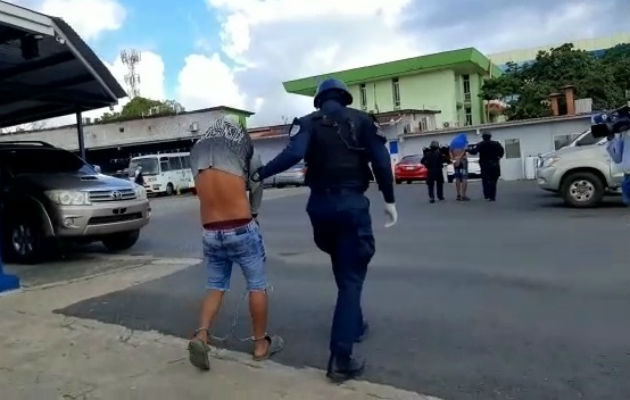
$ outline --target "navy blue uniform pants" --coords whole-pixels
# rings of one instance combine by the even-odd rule
[[[351,356],[354,341],[361,333],[363,318],[361,307],[361,294],[369,263],[375,251],[369,208],[369,201],[362,192],[345,190],[334,192],[312,192],[307,209],[313,227],[315,244],[323,251],[330,255],[333,273],[338,291],[331,332],[330,349],[332,353],[341,356]]]
[[[487,199],[496,200],[497,190],[497,184],[499,177],[500,173],[496,169],[492,168],[482,168],[481,173],[482,183],[484,198]]]

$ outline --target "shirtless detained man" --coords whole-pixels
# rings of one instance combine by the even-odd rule
[[[191,149],[191,167],[200,204],[201,223],[203,227],[203,246],[204,262],[208,277],[206,285],[208,292],[203,302],[198,327],[189,345],[189,354],[191,363],[202,370],[210,369],[208,356],[210,329],[221,304],[225,291],[229,290],[231,273],[233,263],[239,264],[247,283],[254,344],[253,360],[264,360],[283,348],[283,340],[278,336],[271,336],[266,333],[268,309],[265,248],[256,218],[262,198],[262,184],[251,181],[250,177],[261,165],[260,159],[254,152],[251,140],[245,129],[238,124],[225,119],[219,119]],[[250,191],[248,199],[247,192],[248,187]]]

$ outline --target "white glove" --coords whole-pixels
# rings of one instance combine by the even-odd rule
[[[385,228],[389,228],[393,226],[397,223],[398,217],[398,215],[395,203],[386,203],[385,206],[385,213],[389,221],[385,224]]]

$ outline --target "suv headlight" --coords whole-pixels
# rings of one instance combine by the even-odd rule
[[[560,159],[559,157],[549,157],[544,160],[543,163],[542,167],[545,168],[551,167],[557,163]]]
[[[137,185],[136,185],[135,189],[136,199],[141,200],[146,200],[147,198],[147,193],[143,186]]]
[[[88,192],[75,191],[55,190],[45,192],[47,197],[56,204],[65,206],[72,205],[76,206],[89,205],[91,204]]]

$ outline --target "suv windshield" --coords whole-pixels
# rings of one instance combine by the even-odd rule
[[[585,146],[592,145],[598,143],[601,139],[602,138],[597,138],[592,135],[590,130],[587,131],[582,133],[574,142],[575,146]]]
[[[43,173],[49,174],[54,173],[71,173],[96,174],[93,168],[70,152],[58,149],[46,149],[38,148],[36,149],[17,149],[8,151],[7,158],[9,170],[14,174]]]
[[[129,172],[130,176],[134,176],[133,175],[138,167],[138,166],[142,167],[142,174],[146,176],[149,175],[157,175],[159,172],[159,166],[157,158],[142,158],[140,159],[132,159],[130,163]]]

